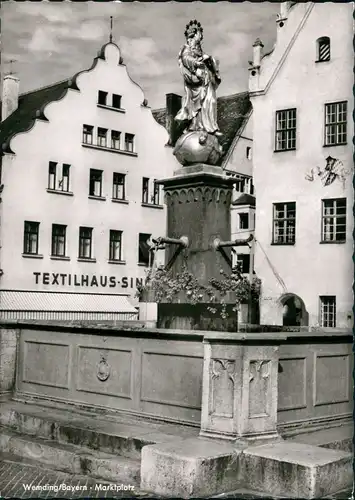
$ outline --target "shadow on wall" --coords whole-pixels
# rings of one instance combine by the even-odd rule
[[[308,326],[309,322],[309,315],[307,311],[304,303],[302,299],[298,296],[294,294],[290,293],[282,296],[279,301],[282,307],[283,326]]]

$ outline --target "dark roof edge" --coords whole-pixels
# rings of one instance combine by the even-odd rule
[[[245,90],[245,91],[238,92],[231,94],[218,97],[217,100],[220,99],[224,99],[235,98],[236,96],[240,96],[244,94],[249,94],[249,90]]]
[[[252,207],[255,207],[256,203],[256,197],[247,193],[243,193],[235,200],[230,204],[233,206],[239,206],[248,205]]]
[[[35,124],[36,120],[40,119],[45,121],[49,121],[48,120],[45,115],[44,111],[46,106],[52,102],[60,101],[67,93],[70,87],[71,80],[62,80],[64,81],[43,88],[40,90],[45,90],[60,84],[67,82],[67,86],[64,86],[63,90],[59,95],[54,98],[52,97],[43,101],[34,114],[29,120],[27,124],[23,129],[19,130],[15,130],[9,133],[4,142],[0,145],[1,153],[15,154],[10,147],[10,142],[12,138],[20,133],[28,132]],[[31,93],[25,94],[30,96]],[[2,123],[6,123],[5,119]]]
[[[30,95],[30,94],[44,90],[50,89],[50,88],[63,83],[68,82],[69,85],[71,80],[71,79],[66,78],[66,79],[61,80],[51,84],[46,85],[42,87],[39,87],[35,89],[19,94],[19,99],[22,97]]]
[[[228,149],[224,155],[222,164],[222,168],[226,169],[225,168],[225,164],[226,165],[236,145],[241,136],[242,132],[246,126],[253,112],[252,106],[247,115],[244,115],[243,120],[233,139],[230,144]]]

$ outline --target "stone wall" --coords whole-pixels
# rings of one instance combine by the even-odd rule
[[[321,423],[326,419],[329,423],[334,422],[342,416],[348,414],[352,411],[353,392],[353,363],[352,342],[344,343],[341,338],[306,339],[295,337],[293,342],[286,343],[280,346],[279,353],[278,396],[278,425],[284,428],[291,428],[296,422],[300,425],[313,422],[314,424]]]
[[[11,396],[14,389],[15,381],[17,340],[19,333],[19,331],[11,327],[8,328],[4,327],[0,327],[0,401],[7,399]]]
[[[236,414],[241,411],[239,405],[233,407],[239,378],[234,373],[243,364],[242,384],[249,399],[256,399],[247,405],[252,414],[255,405],[262,402],[263,392],[257,398],[252,395],[263,387],[254,387],[255,381],[260,379],[275,396],[275,413],[277,407],[277,426],[280,433],[297,432],[308,426],[340,425],[344,421],[351,418],[353,406],[352,393],[352,372],[353,368],[352,337],[350,332],[317,332],[233,333],[153,329],[138,322],[134,325],[109,326],[24,324],[0,329],[0,387],[2,395],[11,395],[15,381],[16,341],[18,337],[16,396],[116,411],[121,411],[200,426],[201,418],[203,375],[205,369],[205,379],[211,375],[209,382],[218,414],[230,416],[232,405]],[[276,372],[269,369],[255,372],[255,366],[264,366],[270,358],[276,365]],[[268,351],[272,346],[272,356]]]
[[[72,329],[60,332],[48,328],[43,330],[33,329],[25,329],[21,331],[18,366],[17,394],[94,407],[126,411],[142,415],[154,415],[162,418],[195,423],[200,423],[203,355],[202,335],[167,334],[146,332],[139,334],[135,331],[102,331],[92,334]]]

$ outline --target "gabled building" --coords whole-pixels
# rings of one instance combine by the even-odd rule
[[[155,120],[140,87],[130,79],[118,48],[113,42],[103,46],[90,69],[78,73],[71,79],[19,96],[19,81],[12,74],[4,78],[0,135],[1,153],[1,195],[0,304],[2,317],[14,318],[69,319],[119,319],[136,316],[136,285],[143,280],[150,262],[149,237],[164,235],[166,215],[161,190],[153,180],[171,176],[179,165],[167,146],[168,134]]]
[[[250,70],[249,91],[253,109],[253,178],[257,195],[256,212],[255,272],[262,281],[261,322],[279,325],[295,325],[329,327],[351,327],[353,323],[352,311],[353,303],[352,284],[354,275],[353,260],[353,144],[354,129],[352,114],[354,106],[353,89],[353,3],[315,3],[283,2],[277,21],[277,39],[273,52],[263,55],[263,43],[258,39],[254,45],[254,55]]]

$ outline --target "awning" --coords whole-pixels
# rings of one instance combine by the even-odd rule
[[[71,293],[19,291],[0,290],[0,316],[4,319],[63,319],[67,320],[80,319],[95,319],[99,320],[112,319],[136,319],[137,314],[137,310],[129,301],[126,295],[96,294],[89,294]]]

